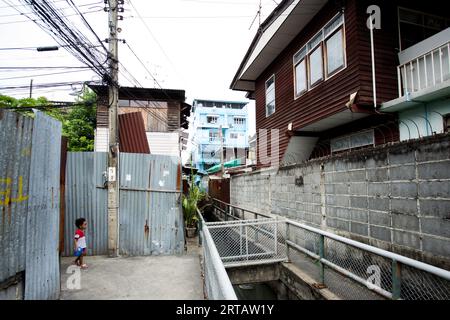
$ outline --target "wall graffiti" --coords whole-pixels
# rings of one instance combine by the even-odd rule
[[[17,195],[15,198],[11,198],[13,183],[13,179],[11,178],[0,178],[0,206],[7,206],[12,203],[19,203],[28,200],[29,196],[23,194],[23,177],[19,175],[18,180]]]

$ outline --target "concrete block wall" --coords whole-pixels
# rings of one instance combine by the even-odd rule
[[[400,143],[347,153],[283,168],[235,176],[231,180],[231,203],[255,211],[277,214],[328,230],[347,237],[439,266],[450,269],[450,135],[443,135],[425,139]],[[303,177],[303,186],[295,185],[296,179]]]

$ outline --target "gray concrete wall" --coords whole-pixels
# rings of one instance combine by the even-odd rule
[[[321,227],[341,235],[449,269],[450,265],[450,135],[442,135],[421,140],[406,142],[338,155],[283,168],[236,176],[232,176],[230,188],[232,204],[264,213],[272,213],[295,219],[316,227]],[[303,177],[303,186],[295,185],[295,179]]]

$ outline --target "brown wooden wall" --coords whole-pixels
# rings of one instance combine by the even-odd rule
[[[181,103],[177,102],[168,102],[159,108],[156,103],[153,107],[151,103],[149,107],[118,107],[119,114],[123,114],[137,112],[141,112],[143,118],[146,131],[169,132],[174,131],[180,128],[181,118]],[[99,100],[97,107],[97,127],[108,127],[108,112],[107,103],[101,100]],[[149,117],[155,120],[153,121],[149,121]],[[147,104],[147,101],[143,101],[143,104]]]
[[[213,198],[215,198],[227,203],[230,203],[230,179],[210,179],[209,182],[208,189],[209,195]]]
[[[280,130],[279,158],[281,162],[290,138],[285,134],[289,123],[292,122],[294,130],[343,110],[351,94],[358,91],[357,104],[364,106],[373,105],[370,45],[370,33],[366,25],[368,15],[365,11],[370,4],[377,4],[377,1],[355,0],[347,0],[345,6],[344,16],[345,20],[346,50],[347,67],[333,77],[323,82],[297,99],[294,99],[294,69],[292,61],[293,55],[342,8],[331,1],[315,16],[311,22],[289,45],[256,81],[256,124],[257,130],[261,128],[268,129],[276,128]],[[382,29],[375,32],[375,37],[378,104],[396,98],[398,93],[396,68],[398,64],[397,51],[398,35],[396,31],[397,19],[397,7],[387,1],[378,1],[382,11]],[[266,118],[265,111],[265,81],[275,73],[276,109],[275,113]]]

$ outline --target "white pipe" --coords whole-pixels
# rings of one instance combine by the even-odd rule
[[[373,20],[371,16],[370,18],[370,30],[371,48],[371,52],[372,68],[372,72],[373,92],[373,97],[374,107],[376,110],[377,104],[376,83],[375,67],[375,63],[374,44],[373,31],[374,27],[373,24]]]

